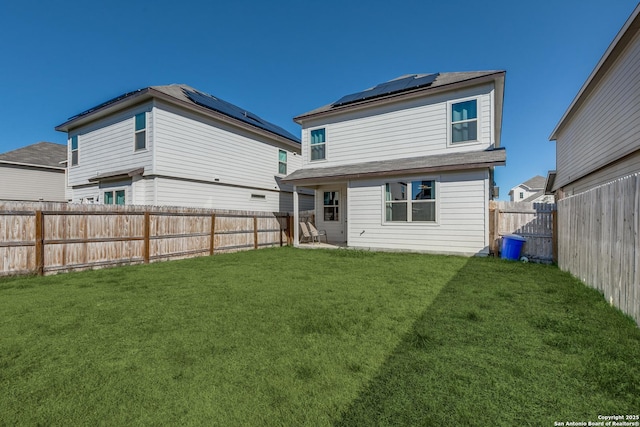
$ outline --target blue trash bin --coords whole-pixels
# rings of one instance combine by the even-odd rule
[[[518,260],[523,246],[527,239],[517,235],[507,235],[503,236],[501,252],[501,258],[511,260]]]

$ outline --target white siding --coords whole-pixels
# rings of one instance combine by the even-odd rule
[[[327,117],[305,122],[302,133],[304,167],[316,167],[333,166],[385,159],[395,159],[484,149],[496,142],[492,131],[492,111],[493,83],[472,88],[436,95],[415,100],[398,102],[393,104],[350,113],[346,113],[336,118]],[[448,112],[450,102],[467,98],[477,98],[479,126],[478,131],[479,143],[448,145]],[[309,138],[310,130],[323,127],[326,129],[326,161],[309,161]]]
[[[247,186],[269,190],[283,189],[289,191],[293,190],[292,185],[280,185],[278,180],[286,175],[278,175],[278,153],[280,149],[287,151],[288,167],[288,174],[301,167],[302,161],[299,151],[278,142],[187,111],[158,101],[155,108],[156,138],[156,171],[158,175],[184,178],[228,184]]]
[[[293,194],[288,192],[282,192],[275,190],[266,190],[246,188],[223,185],[212,183],[197,182],[165,178],[156,178],[157,184],[157,205],[173,206],[171,205],[220,209],[278,212],[293,212]],[[313,210],[313,196],[299,193],[300,210]],[[265,199],[252,198],[252,194],[265,196]]]
[[[58,171],[24,167],[14,165],[0,164],[0,200],[45,201],[66,201],[65,194],[65,173],[63,169]]]
[[[151,102],[137,107],[119,112],[109,117],[97,121],[69,132],[69,138],[74,135],[78,135],[78,165],[68,167],[69,183],[71,187],[88,184],[88,179],[97,175],[120,170],[144,167],[147,174],[151,171],[152,162],[153,136]],[[134,115],[146,111],[147,124],[146,128],[147,150],[134,151]],[[71,159],[71,146],[69,141],[68,146],[69,152],[67,158]]]
[[[640,71],[640,33],[637,33],[625,51],[616,60],[603,78],[588,96],[585,101],[557,134],[557,165],[556,187],[561,187],[640,148]]]
[[[472,255],[488,253],[488,229],[486,225],[488,218],[488,170],[478,170],[469,172],[445,173],[436,176],[419,176],[402,178],[437,179],[437,223],[384,223],[383,185],[398,178],[355,181],[351,182],[348,190],[349,194],[348,243],[349,247],[418,251]]]
[[[610,166],[599,170],[585,177],[563,187],[564,195],[569,196],[583,192],[595,187],[638,172],[640,169],[640,149],[636,152],[620,161],[616,162]]]

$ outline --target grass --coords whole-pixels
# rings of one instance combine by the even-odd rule
[[[640,409],[640,331],[632,320],[609,306],[600,295],[554,267],[476,258],[278,248],[180,261],[52,276],[0,279],[0,425],[457,425],[553,425],[554,421],[596,421],[599,414],[637,414]]]

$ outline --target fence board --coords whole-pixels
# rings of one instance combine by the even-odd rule
[[[562,270],[569,272],[590,286],[602,292],[606,300],[613,304],[632,317],[640,326],[640,235],[640,174],[633,174],[579,194],[567,197],[558,202],[559,227],[558,232],[559,265]]]
[[[290,215],[286,213],[271,213],[167,207],[86,205],[58,203],[0,202],[0,275],[32,273],[37,272],[41,274],[63,271],[111,266],[206,255],[231,251],[255,249],[270,246],[290,244]]]
[[[501,238],[506,235],[516,234],[526,238],[527,240],[523,248],[522,255],[534,260],[549,262],[554,259],[554,220],[555,204],[541,203],[509,202],[494,202],[490,203],[490,249],[495,255],[499,252]]]

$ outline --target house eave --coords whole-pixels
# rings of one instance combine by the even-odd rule
[[[283,182],[304,186],[343,181],[374,178],[398,176],[405,175],[405,176],[440,172],[490,168],[496,166],[504,166],[506,162],[506,152],[503,148],[453,155],[438,155],[415,158],[368,162],[357,164],[332,167],[301,169],[282,179]]]
[[[144,174],[144,167],[134,168],[135,169],[122,170],[109,172],[102,174],[97,175],[88,179],[89,182],[111,181],[132,178],[133,176],[142,175]]]
[[[549,137],[550,142],[558,139],[558,134],[573,115],[585,101],[589,95],[603,78],[615,61],[624,51],[635,35],[640,29],[640,4],[638,4],[599,61],[559,121]]]
[[[27,167],[31,168],[46,169],[58,171],[63,171],[67,168],[63,167],[56,167],[37,164],[26,163],[9,161],[4,160],[0,160],[0,164],[4,164],[8,165],[17,166]]]

